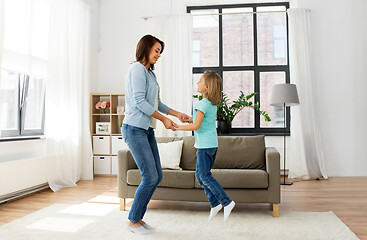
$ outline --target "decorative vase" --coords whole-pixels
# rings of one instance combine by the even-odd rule
[[[218,121],[218,127],[221,134],[229,134],[233,131],[230,130],[232,129],[231,124],[232,126],[231,122],[223,121]]]
[[[105,114],[106,113],[106,109],[101,108],[100,111],[101,114]]]

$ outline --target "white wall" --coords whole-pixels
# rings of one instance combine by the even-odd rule
[[[367,156],[365,152],[367,144],[367,129],[366,125],[367,111],[365,96],[367,95],[367,33],[365,12],[367,11],[367,2],[362,0],[334,0],[330,1],[310,0],[297,1],[299,7],[311,9],[312,45],[313,45],[312,60],[314,75],[317,81],[315,92],[315,97],[318,103],[317,109],[319,117],[327,170],[330,176],[367,176]]]
[[[367,2],[362,0],[291,0],[291,6],[311,9],[313,50],[311,54],[313,67],[317,82],[314,96],[319,105],[315,106],[320,120],[320,125],[327,170],[330,176],[367,176],[367,159],[364,149],[367,144],[367,128],[364,120],[367,116],[367,110],[364,98],[367,92],[367,70],[366,66],[367,60],[367,34],[364,14],[367,10]],[[172,2],[168,0],[154,1],[144,0],[136,1],[100,0],[100,40],[101,50],[99,54],[99,76],[93,84],[95,92],[124,92],[124,78],[130,63],[135,59],[135,48],[138,41],[143,35],[150,33],[151,25],[150,20],[146,21],[141,17],[174,14],[181,14],[186,12],[186,6],[193,6],[198,5],[198,1],[190,0],[176,0]],[[202,0],[199,5],[230,4],[234,3],[261,2],[265,1],[234,1]],[[268,137],[267,142],[282,152],[283,137]]]

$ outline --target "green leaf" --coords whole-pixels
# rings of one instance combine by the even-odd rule
[[[222,98],[220,102],[217,107],[217,120],[223,121],[232,122],[235,116],[241,111],[245,108],[249,107],[256,111],[259,115],[262,115],[265,119],[265,121],[271,121],[271,120],[267,113],[259,108],[259,103],[254,103],[251,101],[247,101],[251,98],[254,97],[257,93],[255,92],[245,96],[245,95],[242,90],[241,92],[240,90],[240,94],[237,99],[238,100],[232,101],[230,103],[230,101],[227,94],[223,92],[222,93]],[[202,100],[203,96],[193,95],[194,98],[199,98],[197,99]]]

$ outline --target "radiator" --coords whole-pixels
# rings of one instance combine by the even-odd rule
[[[29,158],[25,158],[13,159],[4,161],[0,161],[0,203],[10,199],[23,195],[27,193],[33,192],[48,186],[46,167],[47,167],[47,157],[36,157]]]

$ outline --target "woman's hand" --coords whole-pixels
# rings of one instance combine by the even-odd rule
[[[202,122],[204,118],[204,113],[202,111],[198,110],[197,113],[195,120],[195,123],[192,123],[192,118],[189,117],[189,122],[190,120],[191,124],[185,125],[180,125],[174,128],[177,130],[190,131],[192,131],[199,130],[201,126]]]
[[[170,129],[174,131],[175,131],[178,126],[176,123],[175,123],[170,119],[166,117],[167,118],[164,118],[162,122],[164,125],[166,129]]]

